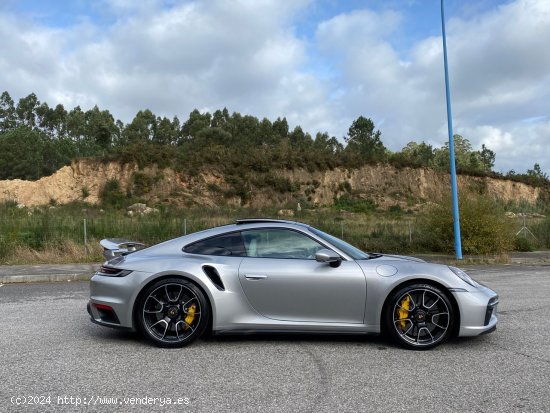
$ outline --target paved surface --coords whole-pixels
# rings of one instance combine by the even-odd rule
[[[177,411],[313,411],[502,412],[546,412],[550,403],[550,333],[548,312],[550,307],[550,266],[485,266],[469,268],[474,277],[490,285],[501,296],[499,329],[495,333],[473,339],[456,339],[430,351],[420,352],[401,350],[379,338],[346,336],[240,336],[205,339],[185,349],[165,350],[152,347],[134,334],[120,332],[91,324],[85,309],[89,285],[84,282],[3,285],[0,290],[0,412],[25,411]],[[176,406],[128,406],[124,397],[144,398],[150,397],[188,400],[188,404]],[[10,404],[11,396],[50,396],[50,404],[17,406]],[[72,397],[74,403],[95,400],[96,406],[59,405],[63,401],[70,403]],[[116,396],[120,406],[98,405]]]

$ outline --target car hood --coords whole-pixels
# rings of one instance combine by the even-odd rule
[[[399,255],[380,254],[380,255],[373,259],[378,259],[391,260],[402,261],[423,262],[421,263],[427,262],[424,260],[419,258],[408,256]]]

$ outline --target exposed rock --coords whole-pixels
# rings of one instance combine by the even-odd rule
[[[132,205],[127,208],[128,212],[127,213],[128,216],[141,215],[147,215],[153,213],[158,213],[159,211],[158,209],[149,207],[145,204],[141,203],[137,203]]]
[[[293,217],[295,214],[293,210],[289,209],[280,209],[277,213],[278,216],[285,217],[283,216]]]
[[[199,206],[214,208],[222,203],[237,207],[243,203],[237,195],[223,198],[207,189],[216,185],[222,192],[230,188],[223,175],[216,172],[203,171],[196,176],[178,173],[171,169],[160,169],[153,165],[139,170],[136,164],[122,164],[115,162],[101,162],[93,160],[80,160],[60,169],[52,175],[36,181],[12,180],[0,181],[0,202],[13,201],[28,207],[48,204],[53,200],[57,205],[81,200],[83,186],[90,191],[86,201],[93,204],[99,203],[101,191],[107,181],[115,179],[119,182],[121,191],[126,192],[132,189],[134,172],[139,171],[155,179],[155,186],[143,197],[150,205],[160,199],[164,203],[179,206]],[[300,169],[271,172],[301,188],[297,193],[280,193],[269,188],[255,188],[247,205],[259,208],[267,206],[296,203],[298,196],[308,197],[308,202],[319,207],[332,205],[336,196],[344,195],[342,182],[353,189],[354,196],[371,200],[380,208],[384,209],[396,204],[405,209],[416,209],[427,201],[437,202],[450,191],[449,175],[426,168],[397,168],[387,165],[369,165],[353,170],[338,169],[312,172]],[[478,194],[505,201],[524,201],[530,204],[536,204],[542,189],[516,182],[489,178],[458,175],[458,182],[460,195]],[[311,193],[311,186],[304,182],[315,182],[315,190]],[[309,187],[310,193],[304,195]]]

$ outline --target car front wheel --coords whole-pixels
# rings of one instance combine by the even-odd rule
[[[151,285],[142,295],[137,307],[137,316],[138,326],[143,335],[159,347],[181,347],[190,343],[202,335],[208,323],[209,311],[205,296],[197,286],[185,280],[177,278],[170,278],[161,280]]]
[[[386,329],[397,343],[404,347],[419,350],[433,348],[448,339],[452,333],[455,319],[452,305],[446,293],[439,288],[428,284],[415,284],[406,286],[392,294],[385,309],[385,319]]]

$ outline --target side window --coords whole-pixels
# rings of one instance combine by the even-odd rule
[[[261,229],[257,230],[242,231],[242,235],[247,255],[250,257],[293,259],[315,259],[315,253],[320,249],[325,248],[321,244],[305,235],[295,231],[282,229]]]
[[[190,244],[184,248],[184,252],[195,254],[207,255],[224,256],[234,256],[241,257],[246,255],[245,250],[240,233],[239,232],[235,232],[210,238]]]

